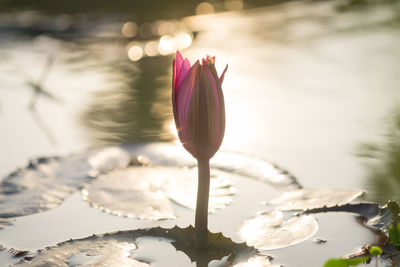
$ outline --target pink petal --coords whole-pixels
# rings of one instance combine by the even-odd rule
[[[222,74],[219,79],[220,84],[222,85],[224,78],[224,76],[228,68],[228,66],[227,64]]]
[[[175,90],[176,78],[176,60],[174,59],[173,61],[172,74],[173,75],[172,80],[172,87],[173,91],[172,89],[173,94],[175,94]]]
[[[181,83],[185,77],[190,68],[190,63],[186,57],[183,61],[183,58],[179,51],[177,51],[176,54],[176,56],[174,68],[175,73],[174,86],[175,94],[178,91]]]
[[[176,54],[176,74],[179,75],[182,65],[183,59],[179,51],[177,51]]]
[[[177,83],[176,84],[178,88],[179,88],[182,82],[186,76],[188,72],[190,69],[190,64],[189,60],[185,58],[185,59],[182,65],[179,76],[179,79],[177,79]]]
[[[217,119],[216,130],[216,132],[214,136],[219,136],[221,132],[220,125],[220,108],[219,104],[218,85],[215,83],[219,82],[219,81],[215,79],[215,77],[211,71],[209,65],[205,64],[207,65],[203,65],[204,74],[205,74],[213,92],[214,97],[215,101],[216,108],[217,114],[215,115]]]
[[[188,134],[187,125],[188,113],[192,94],[194,85],[196,81],[196,76],[198,71],[199,65],[198,60],[189,70],[178,91],[176,96],[176,100],[177,116],[179,123],[181,127],[181,131],[184,141],[187,141]]]
[[[176,53],[176,57],[174,61],[174,71],[173,69],[175,76],[174,83],[174,87],[175,93],[176,93],[178,89],[177,84],[177,82],[179,78],[182,65],[183,61],[183,59],[178,50]]]

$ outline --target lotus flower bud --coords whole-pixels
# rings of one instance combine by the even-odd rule
[[[214,156],[221,144],[224,136],[225,128],[225,110],[223,93],[221,86],[227,66],[220,77],[218,77],[214,64],[216,58],[207,56],[206,59],[202,59],[202,64],[198,60],[191,66],[188,59],[183,59],[178,50],[173,64],[172,99],[173,111],[175,122],[180,140],[186,150],[190,153],[197,159],[209,159]]]

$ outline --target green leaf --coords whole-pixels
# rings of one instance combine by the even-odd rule
[[[334,258],[327,261],[324,265],[324,267],[341,267],[356,266],[365,262],[369,260],[371,258],[368,256],[362,256],[364,257],[346,258]]]
[[[364,257],[359,257],[347,259],[344,259],[346,263],[350,266],[356,266],[363,263],[368,261],[371,258],[368,256],[362,256]]]
[[[381,255],[383,251],[382,250],[379,246],[374,246],[369,249],[369,253],[373,256],[377,256]]]
[[[388,231],[390,240],[393,245],[398,246],[400,245],[400,224],[397,224],[396,230],[392,225],[388,227]]]
[[[324,267],[347,267],[346,263],[342,260],[344,259],[331,259],[327,261],[324,265]]]

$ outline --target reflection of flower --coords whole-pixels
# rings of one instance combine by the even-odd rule
[[[173,111],[178,134],[181,141],[186,150],[196,158],[209,159],[214,155],[221,145],[225,129],[225,112],[223,92],[221,86],[227,66],[220,78],[218,76],[214,65],[215,57],[208,57],[202,60],[202,65],[198,60],[191,67],[188,59],[183,60],[181,54],[177,52],[176,57],[173,63],[173,82],[172,95]]]

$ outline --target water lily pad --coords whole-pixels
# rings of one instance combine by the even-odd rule
[[[106,173],[115,169],[119,169],[126,168],[130,164],[131,160],[130,154],[126,151],[118,147],[109,147],[102,150],[88,158],[89,162],[91,166],[90,176],[95,176]]]
[[[165,184],[166,195],[172,200],[183,206],[190,208],[194,210],[196,206],[197,190],[197,168],[186,168],[177,170],[177,175],[173,176],[169,176],[168,183]],[[214,170],[211,170],[210,190],[209,207],[209,212],[214,213],[219,209],[223,209],[232,202],[232,197],[235,192],[235,190],[230,181],[224,176],[226,173]]]
[[[131,167],[120,170],[116,170],[100,176],[82,190],[85,199],[93,205],[111,213],[124,216],[148,219],[157,219],[174,218],[174,215],[170,200],[190,208],[195,208],[197,187],[197,168],[185,168],[152,166],[150,167]],[[221,176],[222,172],[214,171],[211,178],[210,201],[209,208],[211,212],[224,207],[232,202],[233,189],[229,181]]]
[[[213,233],[209,232],[208,239],[208,248],[204,250],[196,250],[194,240],[194,228],[190,226],[186,228],[180,228],[176,226],[170,229],[166,229],[158,227],[155,228],[124,231],[102,235],[95,235],[83,239],[66,241],[55,246],[38,251],[36,256],[22,259],[20,263],[14,266],[78,266],[82,265],[99,266],[137,266],[141,267],[150,266],[149,263],[141,261],[135,259],[135,253],[138,248],[136,241],[138,238],[153,237],[159,237],[161,242],[171,243],[176,249],[184,253],[193,261],[197,262],[201,266],[207,266],[210,261],[217,260],[227,257],[225,261],[229,266],[249,261],[270,263],[270,257],[259,255],[257,250],[248,246],[244,243],[236,243],[219,233]],[[272,265],[255,265],[258,266],[274,266]]]
[[[275,249],[285,247],[299,243],[313,236],[318,231],[318,224],[314,217],[307,215],[295,216],[284,222],[284,217],[282,211],[273,211],[271,212],[263,213],[245,222],[239,230],[239,234],[243,240],[245,240],[248,244],[253,245],[258,249],[265,250]]]
[[[187,167],[193,170],[196,165],[195,161],[182,147],[170,144],[153,143],[151,144],[141,144],[125,145],[87,151],[80,154],[62,157],[56,157],[38,158],[30,162],[27,167],[18,170],[5,177],[0,184],[0,218],[16,217],[40,212],[58,207],[71,194],[79,191],[92,181],[115,170],[123,170],[133,165],[150,165],[164,167]],[[218,177],[218,171],[228,171],[246,178],[254,179],[268,183],[279,189],[292,190],[301,187],[295,178],[286,171],[273,164],[261,159],[240,154],[227,152],[218,152],[211,162],[211,166]],[[112,190],[99,191],[98,197],[105,197],[102,202],[93,201],[93,206],[100,206],[104,209],[129,216],[161,218],[173,218],[172,210],[168,207],[170,200],[190,208],[194,207],[196,183],[189,179],[175,180],[180,183],[174,183],[170,178],[160,191],[163,201],[158,194],[146,193],[137,199],[148,198],[146,203],[153,202],[153,206],[145,207],[143,205],[133,212],[127,208],[123,208],[120,212],[116,207],[104,205],[110,201],[108,194]],[[213,212],[226,206],[232,201],[233,188],[230,184],[226,184],[226,179],[215,178],[212,183],[210,206],[210,211]],[[125,207],[124,201],[133,198],[126,192],[118,198],[123,201],[120,206]],[[147,211],[153,209],[157,215],[149,215]],[[103,181],[98,181],[100,189]],[[152,200],[161,201],[161,203],[156,203]],[[163,207],[161,212],[158,206]]]
[[[89,154],[85,154],[71,156],[63,158],[54,157],[46,158],[39,158],[31,161],[27,167],[10,174],[1,182],[0,191],[0,217],[4,218],[13,217],[36,213],[42,211],[54,208],[60,205],[67,196],[81,188],[84,184],[92,179],[88,174],[90,166],[87,160]]]
[[[357,203],[353,204],[337,205],[336,206],[311,209],[304,211],[303,214],[307,214],[327,212],[348,212],[355,213],[359,214],[362,218],[364,223],[367,227],[371,228],[387,234],[387,229],[393,222],[394,217],[393,212],[390,206],[386,205],[381,205],[374,203]]]
[[[260,158],[239,153],[220,151],[211,159],[210,164],[212,168],[234,173],[246,177],[268,183],[280,189],[290,190],[302,188],[296,178],[286,170],[266,160]],[[195,166],[196,164],[195,160],[180,146],[156,143],[150,144],[137,144],[123,146],[132,155],[144,155],[148,157],[153,164],[173,166]]]
[[[346,204],[357,198],[363,194],[363,192],[359,190],[345,189],[301,189],[293,191],[286,192],[280,197],[275,199],[268,202],[268,204],[277,205],[279,210],[299,210],[312,209],[326,206],[327,207]]]
[[[40,250],[37,255],[30,260],[25,260],[14,266],[64,266],[68,267],[73,266],[89,265],[96,266],[120,266],[143,267],[151,266],[149,264],[133,259],[132,254],[137,247],[130,239],[119,235],[118,238],[114,238],[107,236],[103,237],[92,237],[80,240],[69,241],[59,244],[58,246]]]
[[[265,182],[282,189],[289,190],[302,188],[295,177],[286,170],[279,167],[278,166],[263,159],[256,157],[238,153],[220,152],[211,160],[211,166],[218,169],[231,172],[250,178]]]

